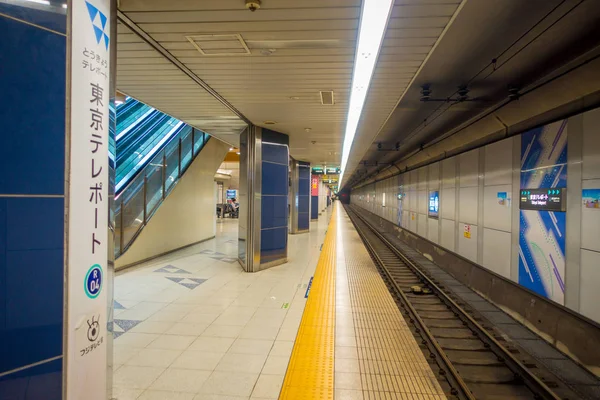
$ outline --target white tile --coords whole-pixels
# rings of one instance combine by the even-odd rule
[[[269,354],[273,346],[274,342],[269,340],[248,339],[238,338],[233,344],[229,351],[233,353],[248,354],[258,354],[265,355]]]
[[[118,369],[118,373],[115,374],[113,380],[113,385],[116,387],[120,387],[134,389],[145,389],[151,385],[164,371],[164,368],[152,367],[129,366],[125,365]]]
[[[194,393],[199,392],[201,388],[211,374],[210,371],[169,368],[151,385],[151,390],[176,391]]]
[[[174,324],[170,329],[165,332],[165,334],[170,335],[183,335],[198,336],[204,332],[208,326],[208,323],[184,323],[180,322]]]
[[[224,395],[243,396],[249,397],[259,376],[258,374],[243,373],[237,372],[232,372],[214,371],[204,384],[200,392],[205,393],[217,394]]]
[[[335,400],[362,400],[364,399],[363,394],[364,393],[360,390],[335,389]]]
[[[168,391],[146,390],[137,400],[193,400],[196,395],[193,393],[189,393]]]
[[[113,346],[113,364],[116,365],[125,363],[133,357],[143,349],[140,348],[132,347],[128,345],[121,345],[115,343]]]
[[[226,353],[222,352],[214,352],[193,350],[187,349],[173,362],[172,367],[174,368],[193,369],[213,371]]]
[[[147,346],[160,336],[156,334],[136,333],[128,332],[115,339],[115,345],[132,347],[137,348],[143,348]]]
[[[145,333],[160,334],[164,333],[173,326],[174,322],[155,321],[151,320],[147,320],[142,322],[134,327],[128,332],[135,333]]]
[[[245,327],[242,325],[217,325],[213,323],[202,333],[202,336],[209,337],[237,338]]]
[[[359,373],[335,372],[335,389],[341,389],[360,390],[362,389],[361,382],[361,377]]]
[[[185,323],[201,323],[210,324],[218,318],[220,314],[218,313],[204,313],[192,312],[185,316],[181,321]]]
[[[227,352],[235,340],[232,338],[205,337],[202,336],[198,338],[190,345],[189,350],[207,351],[220,352]]]
[[[274,340],[276,339],[280,329],[279,327],[267,327],[255,324],[249,324],[243,328],[239,335],[240,338],[255,339]]]
[[[148,346],[149,348],[164,349],[179,350],[183,350],[189,347],[189,345],[197,338],[194,336],[166,335],[162,335],[154,341]]]
[[[252,397],[261,398],[278,398],[280,393],[284,378],[284,375],[271,375],[261,374],[252,393]]]
[[[158,367],[163,367],[165,368],[172,364],[175,359],[181,354],[181,350],[176,350],[156,349],[146,348],[137,353],[136,355],[126,362],[126,365]]]
[[[118,400],[134,400],[138,399],[141,394],[143,393],[143,389],[131,389],[120,387],[113,387],[112,398]]]
[[[238,396],[222,395],[206,393],[199,393],[201,394],[197,394],[194,398],[194,400],[248,400],[248,396]]]
[[[263,374],[285,374],[289,363],[290,357],[288,356],[283,356],[269,355],[265,364],[261,372]]]
[[[232,371],[237,372],[260,373],[265,363],[267,355],[229,353],[226,353],[221,360],[215,369],[217,371]]]
[[[158,322],[178,322],[182,320],[189,313],[186,311],[159,311],[145,321]]]
[[[285,356],[289,358],[292,352],[294,344],[294,342],[292,341],[276,340],[269,354],[273,356]]]
[[[335,372],[352,373],[360,373],[360,368],[359,363],[357,359],[346,358],[344,359],[340,359],[340,362],[335,362]]]

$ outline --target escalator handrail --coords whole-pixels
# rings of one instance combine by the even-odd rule
[[[117,132],[117,134],[115,140],[119,141],[120,140],[132,130],[136,127],[146,118],[150,116],[153,112],[158,110],[151,107],[148,107],[148,109],[144,114],[140,116],[133,122],[120,132]]]
[[[151,119],[146,120],[128,135],[127,138],[121,140],[122,144],[125,140],[126,144],[119,147],[117,142],[117,153],[121,155],[117,157],[117,165],[124,156],[127,153],[132,149],[136,149],[139,147],[139,143],[145,139],[147,135],[147,132],[161,127],[169,120],[173,118],[159,112],[156,114],[151,116]],[[140,135],[136,133],[141,130],[146,131]],[[130,137],[132,141],[128,141]],[[125,146],[125,148],[121,147]]]
[[[136,166],[139,166],[131,169],[123,178],[120,182],[116,182],[115,189],[115,196],[118,197],[126,190],[131,183],[138,176],[140,172],[144,170],[147,164],[153,159],[155,155],[163,149],[174,139],[178,136],[179,132],[185,128],[186,124],[180,120],[152,149],[152,150],[145,155]]]

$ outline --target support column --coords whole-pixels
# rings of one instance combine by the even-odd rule
[[[240,202],[238,260],[246,272],[255,272],[287,262],[288,200],[289,177],[288,173],[289,147],[289,139],[287,135],[251,125],[240,135],[240,183],[239,198]]]
[[[114,160],[109,160],[109,147],[113,145],[114,129],[114,88],[116,25],[115,0],[72,0],[67,3],[67,93],[66,160],[65,178],[66,184],[65,263],[65,311],[63,392],[65,400],[76,399],[103,400],[110,398],[112,353],[112,286],[114,250],[114,240],[111,231],[114,219],[111,210],[114,193]]]
[[[291,217],[291,233],[294,234],[309,232],[310,214],[310,186],[311,182],[310,167],[310,163],[292,159],[291,166],[291,186],[292,190]]]

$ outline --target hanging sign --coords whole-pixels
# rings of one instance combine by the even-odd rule
[[[71,50],[70,69],[70,135],[68,213],[68,281],[67,297],[68,311],[66,353],[66,400],[105,400],[107,396],[107,368],[108,336],[107,309],[108,303],[105,285],[108,254],[108,226],[109,188],[108,169],[109,123],[110,39],[110,0],[73,0],[70,4],[72,27],[69,37]]]

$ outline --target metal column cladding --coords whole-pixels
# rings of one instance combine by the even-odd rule
[[[240,206],[238,259],[247,272],[255,272],[287,261],[288,201],[289,177],[288,173],[289,163],[289,139],[287,135],[251,125],[240,137],[240,185],[239,196]]]
[[[291,175],[292,201],[290,218],[292,219],[291,228],[291,233],[301,233],[309,231],[310,216],[309,212],[310,208],[310,187],[311,181],[310,176],[310,163],[294,160],[291,161]]]

